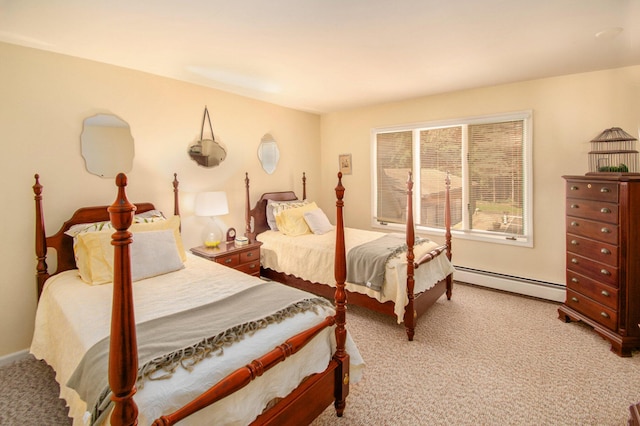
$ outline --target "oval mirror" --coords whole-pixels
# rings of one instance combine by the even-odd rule
[[[258,150],[258,157],[260,161],[262,166],[266,173],[271,174],[275,171],[277,164],[279,160],[279,150],[276,142],[274,138],[269,134],[265,134],[262,138]]]
[[[128,173],[132,169],[134,153],[134,141],[128,123],[113,114],[98,114],[84,120],[81,136],[81,152],[86,164],[86,168],[91,173],[103,177],[110,178],[115,177],[119,172]]]

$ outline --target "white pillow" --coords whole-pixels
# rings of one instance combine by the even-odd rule
[[[305,221],[313,233],[318,235],[326,233],[332,230],[333,226],[330,222],[325,213],[319,208],[312,210],[308,211],[303,214]]]
[[[131,259],[131,270],[133,282],[182,269],[184,266],[176,245],[174,234],[172,230],[164,230],[160,231],[153,231],[134,233],[130,251]]]
[[[275,216],[283,211],[287,209],[301,207],[309,203],[307,200],[279,201],[268,200],[266,208],[266,212],[267,222],[271,230],[275,231],[279,231],[276,221]]]

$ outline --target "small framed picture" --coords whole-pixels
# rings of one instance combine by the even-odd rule
[[[352,161],[351,154],[343,154],[339,155],[339,169],[342,174],[347,175],[352,173]]]

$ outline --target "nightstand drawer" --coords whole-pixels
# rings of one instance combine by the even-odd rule
[[[259,276],[260,274],[260,264],[259,259],[255,259],[257,260],[251,262],[242,264],[236,267],[236,269],[250,275]]]
[[[229,267],[235,267],[241,263],[240,260],[240,255],[238,254],[230,254],[228,255],[219,257],[215,259],[215,262],[222,264]]]
[[[259,262],[260,258],[260,249],[259,247],[245,252],[240,253],[240,257],[239,262],[241,264],[254,261]]]

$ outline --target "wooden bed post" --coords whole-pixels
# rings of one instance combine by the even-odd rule
[[[303,192],[302,199],[303,201],[307,199],[306,190],[306,175],[304,171],[303,173],[302,181],[303,185]]]
[[[447,258],[451,261],[452,257],[451,230],[451,218],[450,195],[450,189],[451,183],[450,174],[451,173],[447,172],[445,183],[445,243],[447,248],[446,251]],[[452,274],[449,274],[446,279],[446,296],[449,301],[452,296],[453,277]]]
[[[174,189],[174,213],[175,217],[180,215],[179,206],[179,189],[178,191],[179,182],[177,179],[177,173],[174,173],[173,187]]]
[[[116,183],[118,190],[117,198],[108,209],[111,222],[116,231],[112,236],[112,244],[114,248],[114,268],[112,314],[110,337],[109,368],[109,384],[113,394],[111,398],[115,403],[111,418],[111,425],[137,425],[138,408],[132,396],[136,393],[135,383],[137,378],[138,364],[137,344],[131,274],[130,245],[132,241],[132,233],[127,230],[131,225],[136,207],[128,201],[125,192],[128,178],[121,172],[116,178]]]
[[[404,319],[405,327],[407,335],[409,341],[413,341],[415,331],[416,317],[417,317],[414,304],[414,289],[415,285],[414,272],[414,261],[415,257],[414,253],[415,233],[413,214],[413,189],[412,172],[409,170],[407,184],[407,216],[406,220],[407,268],[407,290],[408,302],[405,310]]]
[[[245,221],[246,225],[245,230],[245,236],[250,239],[251,242],[253,242],[253,238],[251,236],[251,231],[250,204],[249,183],[250,181],[248,177],[248,172],[245,172],[245,189],[246,193],[245,202]]]
[[[43,187],[39,181],[39,174],[34,174],[35,182],[33,188],[35,196],[36,210],[36,223],[35,242],[37,261],[37,295],[39,299],[43,289],[45,281],[49,278],[48,267],[46,261],[47,250],[46,241],[46,235],[43,215],[42,200],[42,191]]]
[[[349,356],[346,351],[345,347],[346,339],[346,310],[347,298],[345,290],[346,272],[346,255],[344,229],[343,210],[344,203],[343,200],[345,189],[341,183],[342,173],[338,172],[338,183],[335,189],[337,199],[336,204],[337,211],[336,226],[335,269],[336,288],[335,290],[336,320],[336,327],[335,332],[337,348],[334,357],[339,363],[342,370],[340,375],[341,379],[341,384],[336,383],[336,398],[334,404],[338,418],[342,416],[346,405],[346,398],[348,394],[349,386]]]

